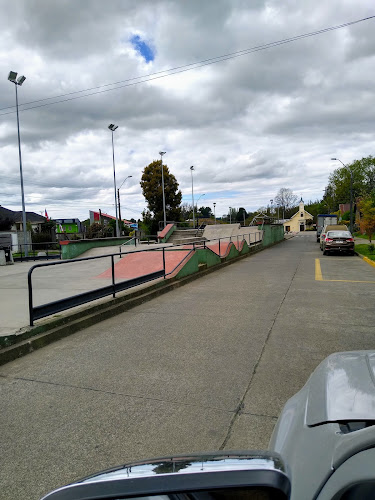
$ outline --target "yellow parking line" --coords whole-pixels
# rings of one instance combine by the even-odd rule
[[[356,283],[375,283],[375,281],[366,281],[348,280],[341,280],[333,279],[327,280],[329,279],[323,279],[322,281],[339,282]]]
[[[318,281],[323,281],[322,273],[320,263],[320,259],[316,258],[315,261],[315,280]]]
[[[375,282],[375,281],[370,281],[350,280],[329,279],[323,279],[320,262],[320,259],[316,258],[315,261],[315,279],[316,281],[335,282],[358,283],[367,283],[374,284]]]

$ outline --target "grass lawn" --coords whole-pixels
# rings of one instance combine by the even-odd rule
[[[369,240],[369,236],[368,238],[367,234],[362,234],[358,232],[354,233],[354,235],[355,237],[364,239]]]
[[[356,244],[355,247],[355,251],[362,255],[363,255],[367,257],[371,260],[375,261],[375,249],[371,254],[370,249],[370,245],[366,244]]]

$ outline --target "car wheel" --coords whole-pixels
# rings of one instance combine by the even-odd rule
[[[320,247],[320,250],[323,251],[323,249],[324,248]]]
[[[328,255],[328,251],[327,250],[323,250],[323,255]]]

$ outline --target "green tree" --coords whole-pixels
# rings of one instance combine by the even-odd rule
[[[7,217],[8,218],[0,219],[0,231],[8,231],[10,230],[12,225],[13,225],[13,221]]]
[[[147,202],[148,210],[151,216],[151,226],[152,234],[156,234],[158,227],[158,222],[163,220],[164,216],[163,211],[163,197],[162,186],[161,161],[157,160],[146,166],[143,172],[140,184],[141,184],[142,192]],[[168,221],[179,221],[181,216],[181,210],[180,206],[182,197],[182,193],[178,189],[179,185],[174,175],[170,173],[168,167],[164,163],[163,168],[166,216]]]
[[[199,210],[199,211],[203,218],[210,218],[212,215],[212,211],[210,207],[204,207],[202,206]]]
[[[124,234],[125,236],[129,235],[130,231],[130,227],[124,224],[125,223],[121,220],[119,220],[119,226],[120,234]],[[116,220],[114,219],[115,220],[110,220],[108,223],[108,225],[112,230],[113,235],[117,234],[116,233]]]
[[[88,227],[86,232],[86,236],[88,239],[101,238],[109,237],[113,236],[114,232],[113,228],[110,225],[106,226],[104,224],[94,223]]]
[[[366,234],[371,244],[372,236],[375,232],[375,207],[371,196],[368,196],[361,199],[358,204],[358,207],[360,211],[360,222],[359,220],[361,231]]]
[[[277,194],[274,198],[275,205],[281,207],[283,215],[283,219],[287,217],[286,212],[296,206],[297,204],[298,197],[294,194],[292,190],[288,188],[280,188]]]
[[[360,160],[356,160],[346,166],[342,166],[336,169],[329,177],[329,181],[324,198],[330,206],[332,210],[337,210],[340,203],[349,203],[350,199],[350,194],[351,172],[353,176],[353,198],[354,202],[358,197],[368,197],[375,189],[375,158],[369,156]]]
[[[237,222],[243,223],[246,219],[248,215],[247,214],[246,210],[242,207],[240,207],[237,213],[237,214],[236,218]]]

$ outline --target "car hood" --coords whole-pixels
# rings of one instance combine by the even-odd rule
[[[362,351],[337,353],[330,356],[323,362],[319,366],[311,376],[308,383],[308,394],[306,412],[306,425],[312,426],[330,422],[351,421],[362,421],[375,420],[375,352]]]

